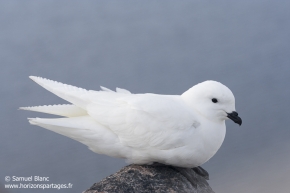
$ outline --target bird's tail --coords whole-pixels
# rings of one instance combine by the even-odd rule
[[[34,111],[39,112],[56,115],[67,117],[74,117],[83,116],[87,115],[87,112],[83,109],[74,105],[70,104],[66,104],[62,105],[47,105],[41,106],[25,107],[21,107],[18,109],[25,110]]]
[[[125,155],[124,152],[127,149],[121,145],[118,139],[117,135],[94,120],[88,116],[80,116],[82,117],[62,118],[51,119],[35,118],[29,118],[29,122],[33,125],[36,125],[47,129],[57,133],[63,135],[87,145],[89,149],[97,153],[104,154],[114,157],[122,157]]]

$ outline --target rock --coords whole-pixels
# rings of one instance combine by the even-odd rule
[[[105,178],[101,181],[95,184],[83,193],[129,193],[133,192],[140,193],[150,193],[154,192],[159,193],[182,193],[180,192],[189,193],[214,193],[205,178],[196,173],[193,169],[180,168],[176,168],[171,166],[161,165],[156,166],[148,165],[130,165],[123,168],[116,173]]]

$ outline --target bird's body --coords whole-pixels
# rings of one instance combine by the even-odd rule
[[[129,163],[142,164],[151,164],[155,162],[176,166],[190,168],[198,166],[204,163],[212,157],[220,147],[224,139],[226,131],[225,121],[228,117],[234,120],[238,116],[231,113],[235,111],[233,95],[229,89],[220,83],[213,81],[208,81],[199,84],[193,87],[181,95],[134,94],[124,89],[117,88],[115,92],[103,87],[101,91],[97,91],[87,90],[41,78],[37,77],[30,77],[37,83],[53,93],[73,104],[70,105],[61,105],[30,107],[23,107],[21,109],[53,114],[67,117],[54,119],[30,118],[29,120],[31,124],[37,125],[66,136],[78,141],[86,145],[94,152],[114,157],[125,158]],[[220,104],[215,104],[213,98],[218,99]]]

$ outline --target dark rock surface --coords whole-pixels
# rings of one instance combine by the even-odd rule
[[[95,184],[83,193],[129,193],[133,192],[140,193],[150,193],[154,192],[159,193],[183,193],[181,192],[190,193],[214,193],[205,178],[196,173],[193,169],[177,168],[170,166],[166,166],[134,165],[130,165],[123,168],[116,173],[105,178],[101,181]]]

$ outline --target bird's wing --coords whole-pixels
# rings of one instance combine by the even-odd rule
[[[120,95],[131,94],[130,91],[124,89],[118,88],[117,87],[116,92],[104,87],[101,87],[102,91],[98,91],[88,90],[74,86],[47,79],[40,77],[33,76],[29,76],[29,78],[30,78],[38,84],[47,90],[53,93],[63,99],[75,105],[75,106],[85,110],[87,106],[91,101],[90,100],[90,96],[95,93],[112,93]],[[31,109],[23,109],[26,110],[33,110]]]
[[[28,77],[30,78],[38,84],[47,90],[53,93],[63,99],[71,103],[80,108],[85,109],[85,108],[88,103],[88,101],[84,99],[84,95],[85,97],[89,92],[88,90],[73,86],[65,84],[55,81],[39,77],[33,76]]]
[[[180,96],[175,96],[148,94],[132,94],[127,90],[117,88],[117,92],[102,87],[102,91],[96,91],[88,90],[50,80],[38,77],[32,76],[30,78],[43,87],[60,97],[72,103],[76,106],[84,110],[96,121],[117,135],[119,139],[124,146],[142,149],[153,148],[165,150],[184,146],[187,142],[183,140],[193,131],[194,125],[198,125],[198,120],[195,116],[184,103]]]
[[[90,96],[91,103],[87,107],[87,113],[98,122],[116,133],[122,143],[127,146],[139,149],[155,148],[165,150],[176,148],[183,146],[187,143],[184,140],[189,133],[193,131],[193,124],[198,121],[179,96],[172,96],[149,94],[135,94],[119,95],[116,93],[106,92],[108,93],[96,92]]]

